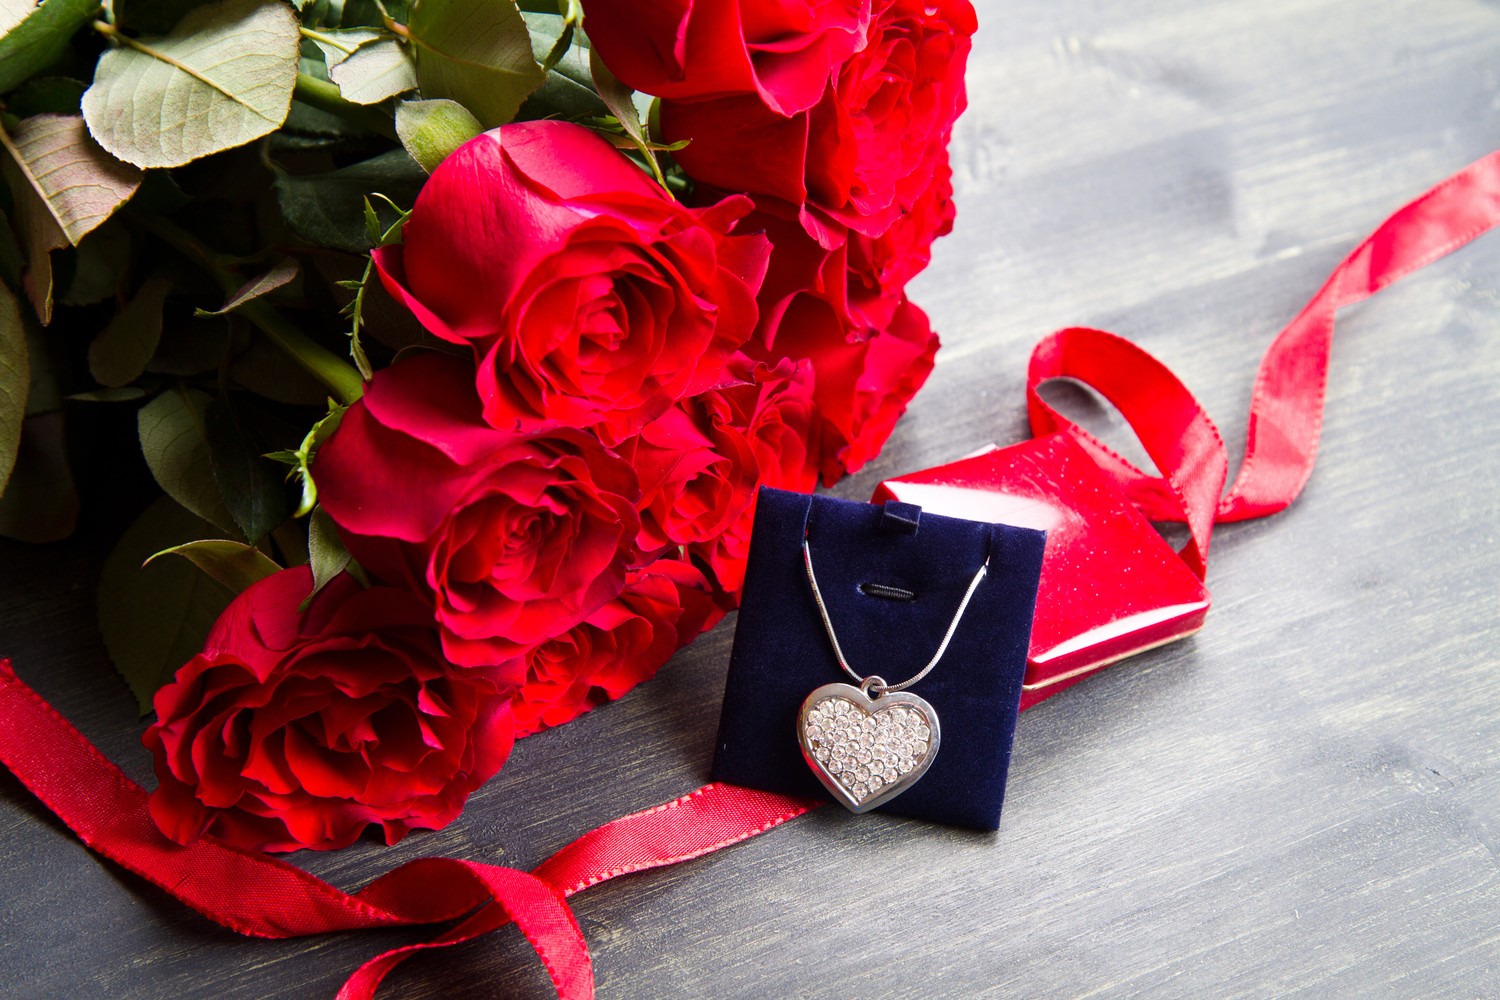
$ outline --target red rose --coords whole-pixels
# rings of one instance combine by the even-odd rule
[[[816,430],[810,441],[824,483],[831,485],[845,473],[856,471],[878,453],[906,406],[931,371],[939,342],[924,313],[901,294],[869,297],[851,302],[849,259],[857,244],[854,239],[829,251],[779,215],[775,203],[769,202],[750,221],[770,234],[775,248],[761,296],[762,324],[747,352],[770,361],[786,358],[810,360],[814,374],[813,399]]]
[[[645,426],[637,436],[621,444],[618,452],[634,466],[641,485],[641,549],[650,552],[661,552],[671,547],[713,539],[724,531],[749,501],[758,476],[758,457],[742,426],[733,424],[716,389],[677,401],[665,414]]]
[[[608,700],[617,699],[639,683],[650,679],[677,649],[689,642],[719,617],[702,574],[687,563],[665,558],[631,575],[623,592],[571,629],[528,650],[524,656],[525,680],[511,700],[520,737],[562,724]]]
[[[484,423],[472,387],[473,369],[460,359],[428,352],[412,354],[378,374],[319,453],[314,468],[322,503],[360,564],[383,580],[416,590],[433,602],[445,653],[456,663],[468,666],[504,664],[526,647],[574,625],[619,593],[629,568],[638,562],[637,482],[631,467],[588,434],[568,428],[529,434],[500,432]]]
[[[869,326],[880,328],[889,325],[907,283],[930,263],[933,240],[952,231],[955,214],[952,198],[952,172],[945,155],[940,161],[931,188],[880,237],[852,234],[848,246],[848,282],[851,305]]]
[[[816,486],[819,428],[813,412],[813,368],[808,361],[795,362],[784,358],[774,368],[762,363],[742,372],[739,380],[705,394],[697,399],[700,410],[720,435],[736,435],[745,441],[754,455],[757,474],[749,494],[727,526],[712,536],[694,541],[687,546],[687,554],[710,569],[726,606],[735,607],[743,583],[754,513],[755,491],[762,485],[808,493]]]
[[[680,401],[619,448],[620,454],[632,463],[641,482],[642,550],[656,553],[680,546],[710,569],[722,590],[737,591],[742,581],[744,555],[739,536],[747,531],[755,490],[762,484],[809,491],[817,480],[808,456],[808,438],[813,432],[810,364],[785,360],[775,368],[741,356],[729,365],[723,385]]]
[[[582,127],[554,121],[514,123],[477,137],[444,160],[426,183],[404,228],[404,245],[378,250],[375,260],[386,287],[436,336],[471,347],[480,363],[475,380],[489,424],[507,430],[553,426],[594,427],[611,443],[662,412],[679,396],[713,384],[726,357],[748,338],[755,325],[754,294],[763,275],[767,246],[760,236],[730,236],[729,231],[750,205],[741,197],[696,211],[678,204],[610,144]]]
[[[590,42],[616,76],[633,89],[659,97],[688,100],[751,93],[776,114],[789,115],[812,106],[822,96],[832,71],[865,45],[871,0],[655,0],[647,4],[629,0],[584,0]]]
[[[296,610],[311,590],[311,572],[303,566],[274,574],[245,590],[219,618],[202,653],[190,660],[155,697],[156,720],[142,738],[154,758],[159,785],[150,800],[151,815],[165,834],[183,844],[207,832],[243,847],[278,851],[345,847],[370,823],[381,823],[388,844],[414,829],[437,829],[457,818],[468,795],[498,771],[512,750],[514,727],[508,695],[487,673],[450,667],[444,660],[427,609],[409,593],[389,588],[361,589],[347,574],[335,579],[315,597],[304,615]]]
[[[855,388],[848,429],[837,424],[831,433],[832,441],[825,453],[832,452],[845,470],[855,472],[877,456],[910,402],[932,371],[940,342],[925,312],[903,296],[895,304],[888,326],[871,332],[863,344],[862,364]],[[849,442],[839,449],[839,437]]]
[[[799,207],[801,225],[827,248],[840,242],[845,227],[868,236],[880,236],[928,190],[951,133],[952,124],[966,104],[963,74],[976,21],[969,0],[877,0],[866,46],[836,70],[834,79],[817,104],[790,117],[778,116],[753,96],[701,101],[664,101],[660,120],[668,140],[692,140],[675,156],[692,177],[720,189],[770,195]]]

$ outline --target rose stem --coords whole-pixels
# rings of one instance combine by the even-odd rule
[[[251,300],[238,306],[234,311],[257,327],[266,337],[300,366],[329,389],[341,403],[348,405],[358,401],[363,393],[364,382],[358,371],[333,352],[316,343],[263,301]],[[132,219],[200,265],[215,278],[227,296],[233,296],[243,283],[225,268],[216,254],[197,239],[171,222],[155,216],[131,212]]]
[[[314,108],[337,116],[365,131],[395,140],[396,136],[390,117],[375,108],[356,104],[343,98],[337,86],[330,82],[299,72],[296,81],[294,95],[296,99]]]

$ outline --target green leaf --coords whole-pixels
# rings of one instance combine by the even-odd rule
[[[27,343],[19,304],[8,287],[0,282],[0,494],[4,493],[20,448],[30,380]]]
[[[487,129],[512,121],[523,100],[543,83],[546,76],[533,56],[530,35],[514,0],[419,0],[413,7],[407,28],[414,50],[420,87],[424,98],[452,98],[470,110]]]
[[[0,498],[0,535],[31,543],[58,541],[69,536],[75,527],[79,506],[79,498],[67,459],[63,413],[55,411],[28,416],[23,423],[20,448],[4,493]]]
[[[24,257],[10,225],[8,217],[4,211],[0,211],[0,281],[15,288],[21,284],[21,274],[25,265]],[[0,186],[0,194],[5,189]]]
[[[378,0],[293,0],[298,9],[303,11],[303,23],[310,25],[316,25],[334,28],[349,28],[357,26],[381,26],[384,22],[383,11],[393,18],[399,20],[405,17],[408,5],[404,0],[391,0],[382,5]]]
[[[580,0],[562,0],[553,7],[560,13],[527,11],[527,4],[521,4],[523,15],[532,36],[533,55],[544,69],[550,72],[562,61],[576,43],[587,47],[587,41],[578,29],[582,26],[584,14]]]
[[[74,32],[90,20],[99,8],[99,0],[45,0],[32,8],[18,22],[7,17],[0,43],[0,93],[8,92],[30,77],[57,61],[66,50]],[[28,6],[18,2],[4,5],[4,14],[20,13]]]
[[[386,31],[369,28],[312,30],[305,33],[324,54],[328,77],[337,85],[343,98],[361,105],[375,104],[416,88],[418,82],[415,63],[408,49]]]
[[[403,150],[392,151],[331,173],[303,176],[279,175],[274,183],[283,218],[297,235],[312,244],[357,253],[367,252],[374,245],[366,230],[363,208],[365,196],[375,190],[405,204],[412,203],[425,180],[427,173]]]
[[[21,118],[42,114],[80,115],[81,98],[86,86],[81,82],[67,77],[53,76],[30,79],[7,99],[7,110]]]
[[[529,97],[519,116],[524,119],[555,117],[574,120],[605,117],[611,113],[595,91],[589,64],[589,41],[580,31],[573,36],[573,45],[549,68],[544,85]],[[526,12],[524,16],[532,37],[533,55],[539,62],[546,63],[556,49],[566,29],[564,18],[556,13],[536,13]]]
[[[144,398],[147,394],[146,390],[135,386],[118,388],[109,388],[72,394],[66,397],[68,400],[97,403],[110,403],[131,402]]]
[[[303,607],[324,587],[342,572],[351,567],[352,555],[345,546],[332,519],[322,507],[315,507],[309,519],[308,532],[309,563],[314,577],[313,587]]]
[[[25,246],[27,266],[22,283],[43,325],[50,323],[53,304],[53,277],[50,252],[79,241],[128,199],[141,182],[140,171],[112,159],[90,139],[79,117],[44,115],[27,119],[18,126],[13,137],[0,130],[0,166],[14,199],[16,223]]]
[[[229,313],[245,303],[261,297],[286,285],[295,279],[300,271],[300,265],[291,257],[282,257],[270,271],[248,282],[232,295],[220,309],[211,311],[199,309],[198,316],[217,316]]]
[[[215,479],[205,416],[211,398],[201,391],[178,387],[164,392],[140,410],[138,417],[138,431],[145,459],[159,485],[179,504],[223,531],[235,532],[235,521],[226,506]]]
[[[256,544],[288,517],[290,512],[284,485],[277,469],[262,456],[264,451],[251,428],[225,397],[221,396],[209,404],[205,415],[210,447],[210,457],[214,479],[229,511],[247,540]]]
[[[128,27],[134,31],[158,35],[167,33],[193,8],[201,5],[204,0],[114,0],[112,6],[115,13],[115,23],[122,27]]]
[[[355,53],[361,46],[380,39],[392,37],[387,33],[374,27],[361,27],[359,28],[344,28],[303,29],[302,33],[304,37],[312,41],[323,54],[326,69],[331,69]]]
[[[90,136],[80,115],[38,115],[21,122],[11,137],[0,131],[0,143],[5,146],[26,182],[74,247],[86,234],[101,224],[131,197],[144,179],[141,171],[108,155]]]
[[[184,557],[232,592],[238,594],[257,582],[279,571],[282,567],[258,549],[239,541],[219,539],[194,541],[161,550],[145,561],[148,566],[160,557],[171,554]]]
[[[147,366],[147,371],[156,374],[179,376],[196,375],[216,369],[223,363],[231,348],[231,329],[228,320],[220,318],[193,320],[169,323],[164,328],[159,347]]]
[[[311,375],[285,352],[271,344],[263,337],[251,337],[247,345],[233,359],[228,369],[228,374],[235,384],[258,395],[274,401],[293,405],[316,406],[322,404],[327,398],[328,387]]]
[[[50,252],[68,246],[68,241],[57,221],[50,212],[15,159],[7,152],[0,155],[0,171],[12,193],[15,226],[22,243],[26,265],[22,275],[22,286],[42,324],[49,325],[53,308],[53,292],[54,280]]]
[[[65,305],[80,306],[94,304],[116,296],[131,264],[133,247],[129,233],[117,218],[92,231],[78,246],[74,259],[73,275],[61,300]],[[132,201],[139,208],[140,193]]]
[[[159,276],[147,280],[131,301],[121,309],[90,345],[88,355],[90,374],[103,386],[117,388],[131,383],[142,374],[158,347],[162,331],[163,306],[172,283]]]
[[[154,693],[168,682],[179,667],[200,651],[213,624],[233,597],[229,590],[184,560],[162,560],[143,567],[143,563],[155,553],[199,539],[214,529],[166,497],[150,506],[125,533],[103,565],[97,601],[100,630],[111,659],[135,695],[143,715],[150,713]]]
[[[387,31],[371,28],[306,30],[304,34],[324,53],[327,75],[338,87],[342,98],[363,105],[375,104],[416,88],[417,82],[415,63],[408,49]]]
[[[287,117],[296,81],[300,35],[292,9],[277,0],[224,0],[192,9],[166,36],[132,39],[114,31],[113,38],[121,44],[100,57],[93,83],[83,97],[83,112],[93,136],[114,156],[141,167],[172,167],[252,141],[277,129]]]
[[[435,99],[403,102],[397,106],[395,118],[396,131],[403,145],[417,163],[429,173],[444,159],[462,145],[480,134],[484,130],[477,119],[461,105],[452,100]]]
[[[608,107],[632,145],[642,156],[656,180],[665,188],[666,182],[653,151],[653,147],[642,125],[639,112],[634,103],[634,91],[617,79],[594,50],[590,50],[590,68],[599,96]]]

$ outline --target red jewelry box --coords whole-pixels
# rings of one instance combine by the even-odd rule
[[[1192,634],[1202,626],[1211,598],[1202,582],[1118,488],[1071,438],[1059,433],[1002,448],[996,446],[953,463],[887,480],[875,488],[875,503],[893,499],[919,505],[926,511],[973,520],[990,521],[1046,530],[1047,538],[1020,707],[1025,709],[1120,659]]]

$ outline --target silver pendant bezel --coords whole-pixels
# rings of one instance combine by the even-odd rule
[[[887,691],[873,699],[858,687],[844,683],[831,683],[819,687],[809,694],[799,709],[796,725],[798,741],[804,758],[812,772],[835,799],[853,813],[860,814],[867,812],[897,797],[923,777],[938,753],[941,739],[941,730],[936,712],[927,700],[908,692]],[[879,794],[860,802],[841,785],[815,757],[806,734],[810,713],[818,703],[834,696],[854,703],[872,717],[891,708],[904,705],[913,708],[926,719],[930,734],[927,751],[910,772],[885,786]]]

